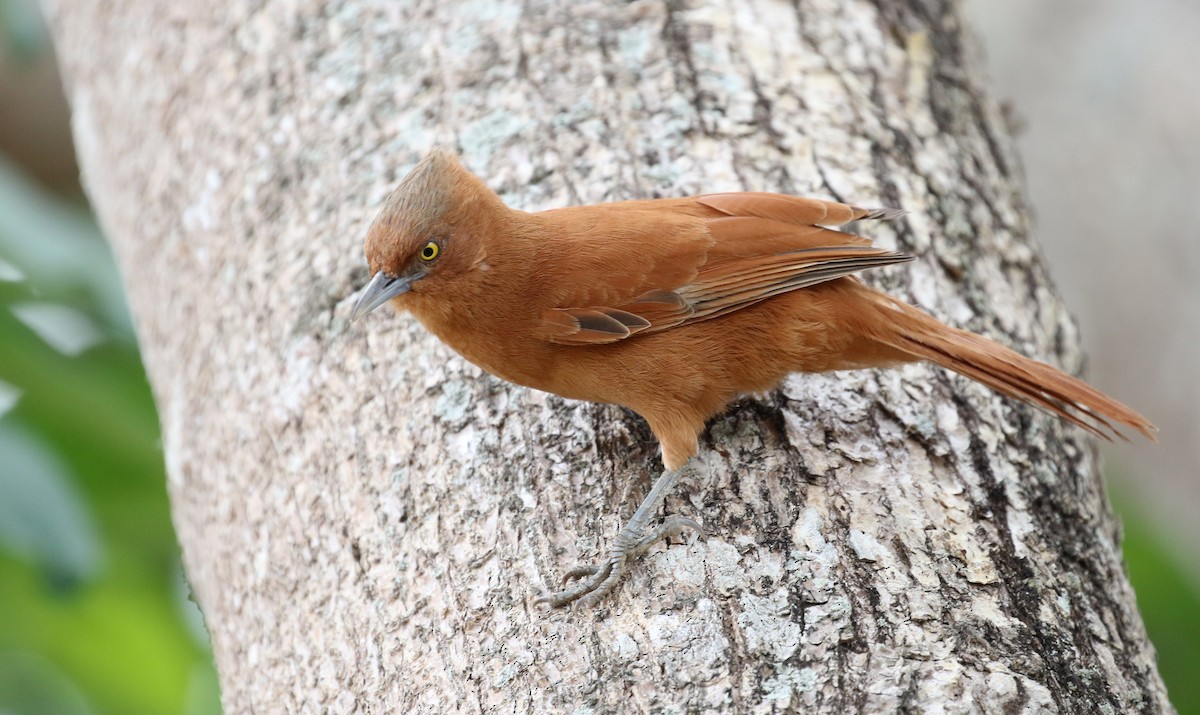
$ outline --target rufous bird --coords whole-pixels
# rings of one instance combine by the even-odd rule
[[[1155,428],[1140,414],[1077,379],[980,336],[945,325],[924,312],[863,284],[853,273],[912,260],[913,256],[872,246],[869,240],[831,228],[857,220],[897,218],[903,211],[861,208],[836,202],[766,193],[721,193],[674,199],[637,200],[528,213],[510,208],[452,154],[434,150],[392,192],[369,229],[364,251],[373,275],[352,312],[355,319],[387,301],[414,314],[425,327],[468,360],[502,379],[569,398],[622,405],[643,416],[660,443],[665,470],[600,562],[571,570],[563,580],[579,579],[571,588],[538,599],[553,606],[596,601],[616,587],[631,560],[670,531],[700,525],[677,516],[650,530],[649,521],[695,451],[704,423],[740,395],[772,390],[790,373],[888,367],[923,359],[970,377],[1005,395],[1028,402],[1106,438],[1123,424],[1153,439]]]

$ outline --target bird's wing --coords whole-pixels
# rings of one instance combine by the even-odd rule
[[[595,290],[542,313],[544,337],[553,343],[579,345],[611,343],[636,335],[722,316],[780,294],[840,278],[868,268],[913,260],[909,255],[873,247],[868,240],[818,225],[838,225],[865,218],[894,218],[900,212],[857,208],[839,203],[762,193],[734,193],[702,196],[682,202],[664,202],[650,211],[676,211],[688,216],[695,234],[685,246],[687,269],[681,271],[680,261],[666,262],[655,270],[622,276],[620,289],[606,291],[604,304],[594,304]],[[679,240],[673,240],[669,250],[679,256]]]
[[[739,192],[706,195],[695,198],[696,202],[729,216],[766,218],[789,224],[805,226],[840,226],[858,220],[889,220],[901,217],[906,212],[900,209],[878,208],[863,208],[842,203],[817,199],[760,192]]]

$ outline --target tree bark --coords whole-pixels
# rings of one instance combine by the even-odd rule
[[[1030,232],[1019,162],[955,3],[933,0],[521,1],[380,0],[74,3],[54,0],[49,11],[66,75],[86,184],[121,263],[161,415],[173,513],[189,576],[210,630],[227,712],[972,712],[1158,712],[1170,710],[1121,560],[1118,527],[1101,488],[1095,445],[1079,431],[930,366],[791,378],[773,394],[747,398],[710,423],[695,476],[668,500],[668,512],[699,517],[712,535],[706,542],[654,548],[611,599],[593,610],[540,612],[532,598],[577,561],[596,558],[660,470],[656,443],[638,417],[615,407],[576,403],[499,382],[457,357],[408,318],[383,311],[356,325],[346,316],[367,276],[360,251],[366,226],[391,186],[434,143],[452,147],[512,205],[530,210],[583,202],[742,189],[806,194],[909,209],[905,220],[867,229],[882,244],[916,253],[918,261],[865,277],[935,314],[1076,372],[1082,364],[1073,323],[1056,296]]]

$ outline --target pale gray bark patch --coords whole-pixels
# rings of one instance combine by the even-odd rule
[[[434,143],[451,146],[510,203],[525,210],[613,199],[741,189],[780,190],[909,209],[903,221],[863,227],[882,244],[914,251],[920,260],[867,278],[934,313],[1076,372],[1081,365],[1074,325],[1057,299],[1030,234],[1018,161],[954,3],[814,0],[578,2],[461,0],[177,3],[143,0],[110,6],[50,2],[87,185],[121,261],[163,422],[173,510],[189,576],[210,628],[227,712],[1157,712],[1170,711],[1119,555],[1119,533],[1098,477],[1095,447],[1076,430],[931,367],[792,378],[771,395],[746,398],[709,425],[695,472],[667,502],[668,511],[700,517],[713,535],[705,542],[654,548],[610,601],[587,612],[539,612],[531,598],[577,561],[596,557],[659,470],[657,447],[643,422],[620,408],[579,404],[501,383],[461,360],[407,318],[382,311],[353,326],[346,323],[354,292],[367,278],[359,248],[366,225],[394,182]]]

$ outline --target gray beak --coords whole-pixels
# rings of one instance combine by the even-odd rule
[[[408,291],[415,280],[421,276],[417,275],[401,276],[397,277],[381,271],[374,275],[363,291],[350,316],[352,322],[363,316],[389,300]]]

